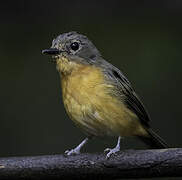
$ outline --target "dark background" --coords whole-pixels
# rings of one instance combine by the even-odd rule
[[[61,96],[60,79],[54,65],[49,63],[50,57],[41,55],[41,50],[50,47],[53,38],[61,33],[75,30],[88,36],[102,53],[104,58],[121,69],[131,82],[146,106],[152,119],[151,125],[168,143],[174,147],[178,147],[182,146],[182,122],[181,118],[182,96],[181,72],[182,60],[181,46],[182,40],[182,1],[178,0],[152,1],[136,1],[128,0],[127,2],[119,1],[52,1],[48,0],[34,1],[2,1],[0,4],[0,135],[1,139],[0,152],[0,157],[9,156],[16,156],[54,154],[62,153],[78,144],[85,136],[76,128],[66,114],[62,103]],[[116,139],[109,138],[109,140],[94,140],[87,145],[83,151],[91,152],[102,151],[107,147],[111,147],[115,145]],[[123,149],[130,148],[145,148],[145,146],[134,138],[129,138],[124,141]]]

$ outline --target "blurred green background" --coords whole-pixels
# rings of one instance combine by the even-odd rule
[[[61,94],[60,79],[56,70],[55,65],[49,62],[50,58],[41,54],[41,50],[50,47],[53,38],[62,33],[74,30],[88,36],[101,52],[104,58],[116,66],[124,72],[143,101],[149,112],[152,119],[151,125],[168,143],[174,147],[178,147],[182,146],[182,123],[181,119],[182,95],[182,72],[181,68],[182,64],[182,3],[180,0],[152,1],[135,1],[131,0],[125,1],[71,1],[51,0],[29,1],[7,1],[0,2],[0,97],[0,135],[1,139],[0,152],[0,156],[18,156],[62,153],[67,149],[73,148],[85,137],[74,125],[68,117],[65,112],[61,98]],[[108,138],[108,140],[92,140],[82,151],[93,152],[102,151],[107,147],[111,147],[115,145],[117,139]],[[124,141],[123,149],[130,148],[146,148],[144,144],[133,138],[129,138]]]

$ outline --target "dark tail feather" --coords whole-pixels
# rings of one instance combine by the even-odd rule
[[[165,148],[169,148],[169,147],[165,141],[151,129],[149,128],[150,129],[146,129],[149,135],[149,137],[138,136],[138,138],[144,142],[146,144],[150,146],[150,148],[156,149],[154,148],[160,149]]]

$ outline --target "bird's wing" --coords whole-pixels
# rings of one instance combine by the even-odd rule
[[[148,123],[150,119],[148,114],[144,106],[136,94],[127,78],[123,75],[121,71],[112,65],[110,63],[109,66],[104,66],[107,67],[107,68],[104,73],[107,74],[106,77],[109,78],[109,81],[114,83],[115,88],[116,86],[117,96],[120,96],[123,100],[123,94],[124,96],[124,100],[127,106],[130,110],[136,114],[141,121],[141,123],[147,127],[149,127],[149,125]],[[108,63],[107,61],[106,63]]]

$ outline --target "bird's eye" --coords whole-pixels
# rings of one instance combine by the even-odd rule
[[[77,50],[79,49],[79,43],[77,42],[73,42],[70,46],[72,50],[76,51]]]

